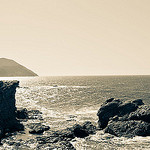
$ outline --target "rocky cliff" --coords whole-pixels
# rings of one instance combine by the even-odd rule
[[[0,138],[4,136],[6,132],[11,132],[19,130],[23,130],[23,124],[22,126],[16,118],[16,114],[15,99],[16,87],[18,87],[19,83],[18,81],[0,81]]]

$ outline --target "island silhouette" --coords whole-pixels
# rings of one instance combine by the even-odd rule
[[[25,67],[21,65],[13,60],[5,58],[0,58],[0,77],[19,77],[23,76],[21,77],[26,76],[38,76],[37,74]]]

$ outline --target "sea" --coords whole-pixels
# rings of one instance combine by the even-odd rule
[[[19,87],[16,92],[16,106],[26,108],[29,110],[36,109],[40,110],[43,114],[44,122],[45,124],[50,126],[51,130],[57,130],[66,128],[71,126],[77,123],[82,123],[86,121],[90,121],[97,126],[98,116],[97,118],[97,113],[102,103],[106,100],[110,98],[120,99],[125,100],[129,100],[142,99],[145,104],[150,104],[150,76],[146,75],[135,75],[133,76],[58,76],[36,77],[24,77],[4,78],[0,78],[0,80],[19,80],[20,82]],[[77,150],[99,150],[103,149],[116,150],[133,150],[133,149],[137,150],[150,149],[150,137],[140,137],[140,136],[128,139],[124,137],[119,138],[109,134],[106,134],[102,131],[97,131],[96,135],[91,135],[83,139],[79,138],[73,139],[72,143]],[[28,136],[25,138],[31,138]]]

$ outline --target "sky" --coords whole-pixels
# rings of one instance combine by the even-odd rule
[[[12,59],[35,72],[40,76],[71,75],[123,75],[150,74],[150,8],[149,10],[150,0],[0,0],[0,57]]]

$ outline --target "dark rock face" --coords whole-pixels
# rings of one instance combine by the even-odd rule
[[[126,101],[124,102],[120,100],[116,100],[112,98],[103,103],[97,114],[99,118],[99,122],[98,120],[99,126],[102,130],[103,129],[105,128],[105,132],[118,136],[123,136],[132,137],[137,135],[140,136],[149,136],[150,134],[150,106],[144,105],[144,104],[141,99],[139,99],[132,101]]]
[[[135,112],[130,113],[129,118],[131,120],[140,120],[150,123],[150,106],[144,105],[142,105],[142,106],[138,108]]]
[[[119,137],[123,136],[128,137],[134,137],[135,135],[140,136],[149,136],[150,134],[150,124],[146,122],[141,121],[137,121],[132,120],[128,121],[115,121],[111,122],[111,120],[105,130],[106,133],[109,133]]]
[[[109,119],[109,118],[114,116],[118,114],[119,109],[118,108],[121,102],[119,101],[121,100],[108,99],[110,100],[108,100],[102,105],[97,114],[99,118],[99,119],[98,123],[100,128],[103,129],[107,126]]]
[[[24,127],[17,121],[16,116],[15,97],[16,87],[18,87],[19,83],[18,81],[10,81],[4,82],[6,81],[0,81],[0,139],[6,132],[10,132],[18,130],[23,130]]]

